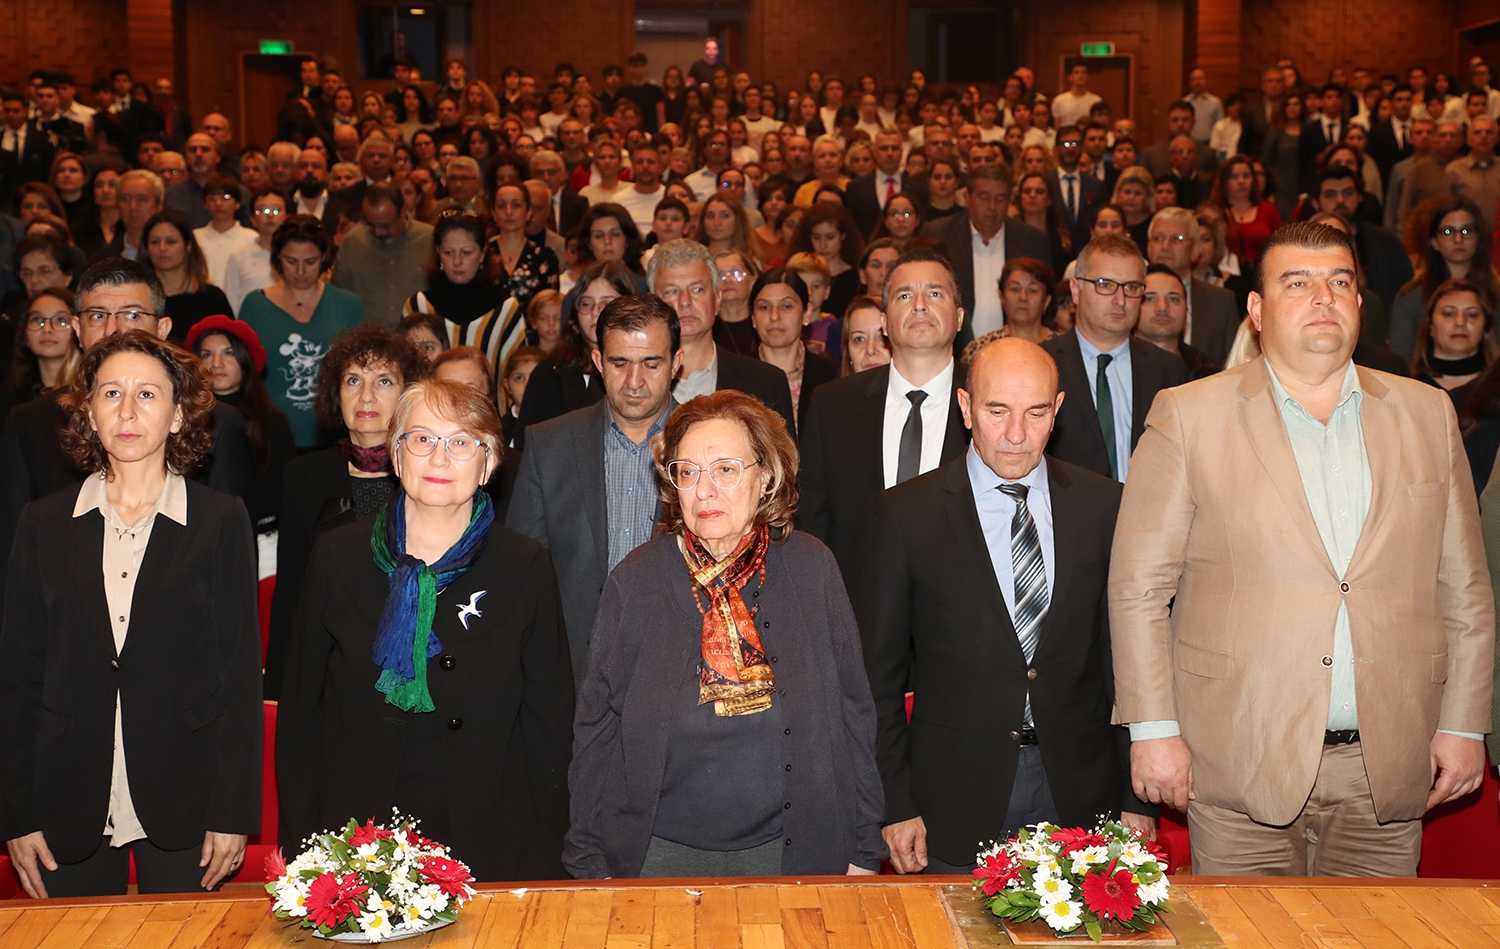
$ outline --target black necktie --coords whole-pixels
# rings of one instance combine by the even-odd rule
[[[1065,178],[1068,184],[1068,189],[1066,201],[1068,213],[1070,218],[1076,221],[1077,216],[1076,195],[1076,176],[1072,174],[1067,174]]]
[[[1034,657],[1042,624],[1047,612],[1049,599],[1043,554],[1036,525],[1027,505],[1028,486],[1016,483],[1002,483],[998,489],[1016,502],[1016,510],[1011,521],[1011,546],[1013,571],[1014,607],[1013,623],[1028,666]],[[1031,705],[1028,694],[1024,715],[1025,725],[1033,724]]]
[[[1121,481],[1116,441],[1115,422],[1112,395],[1106,370],[1114,358],[1108,354],[1100,354],[1097,359],[1096,382],[1096,409],[1100,426],[1103,433],[1110,469],[1111,477]]]
[[[912,390],[906,394],[911,405],[907,419],[901,433],[898,451],[898,461],[896,483],[901,483],[920,474],[923,434],[923,424],[919,408],[928,395],[924,390]]]

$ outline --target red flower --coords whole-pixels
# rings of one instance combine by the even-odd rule
[[[425,883],[438,885],[443,892],[450,896],[460,897],[466,895],[465,885],[472,882],[474,878],[467,867],[463,863],[444,857],[430,856],[422,860],[420,869]]]
[[[1019,878],[1019,873],[1008,852],[1003,851],[998,854],[988,856],[983,864],[973,871],[974,878],[981,881],[981,887],[986,896],[993,896],[1001,890],[1010,882]]]
[[[1141,838],[1140,842],[1145,850],[1164,868],[1168,865],[1168,854],[1165,848],[1157,841]]]
[[[359,875],[352,873],[337,878],[330,870],[311,883],[305,902],[309,920],[316,925],[334,928],[340,925],[351,915],[359,911],[361,897],[370,889],[359,882]]]
[[[383,828],[376,827],[371,819],[364,825],[357,828],[347,841],[350,846],[356,848],[380,839],[389,838],[393,836],[392,832]]]
[[[264,863],[265,872],[268,880],[275,881],[283,877],[286,873],[286,864],[280,848],[267,853]]]
[[[1101,918],[1112,918],[1125,921],[1130,921],[1141,902],[1138,895],[1138,886],[1132,879],[1131,873],[1126,868],[1111,872],[1107,870],[1087,874],[1082,884],[1083,895],[1087,907]]]
[[[1051,840],[1063,845],[1060,854],[1061,858],[1067,856],[1074,852],[1091,847],[1108,845],[1109,840],[1103,836],[1095,833],[1088,832],[1080,828],[1056,829],[1051,832]]]

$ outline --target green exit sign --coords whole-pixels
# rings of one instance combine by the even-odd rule
[[[1115,44],[1112,42],[1086,42],[1081,44],[1081,50],[1080,55],[1086,57],[1109,57],[1114,55],[1115,51]]]
[[[259,53],[265,55],[290,55],[293,51],[293,44],[291,41],[279,40],[261,40],[259,43]]]

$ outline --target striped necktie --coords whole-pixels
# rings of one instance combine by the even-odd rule
[[[1049,596],[1043,554],[1036,525],[1027,505],[1028,486],[1017,483],[1002,483],[998,489],[1016,502],[1016,510],[1011,521],[1011,544],[1015,606],[1013,622],[1026,661],[1029,666],[1034,657],[1041,629],[1049,607]],[[1033,724],[1030,699],[1028,694],[1023,722],[1029,726]]]

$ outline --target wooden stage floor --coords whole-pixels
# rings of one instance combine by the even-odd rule
[[[785,949],[966,949],[1009,944],[997,927],[975,927],[973,913],[962,923],[968,893],[962,877],[887,878],[779,878],[722,884],[704,880],[548,883],[522,890],[487,885],[450,928],[401,942],[403,949]],[[1174,900],[1189,900],[1179,919],[1205,917],[1218,937],[1207,941],[1178,931],[1180,946],[1315,949],[1500,949],[1500,882],[1424,880],[1420,881],[1183,877],[1174,881]],[[125,897],[85,900],[0,902],[0,949],[74,949],[78,947],[128,947],[132,949],[241,949],[330,944],[267,917],[268,898],[252,889],[201,897]],[[1072,939],[1070,946],[1091,946],[1087,939]]]

